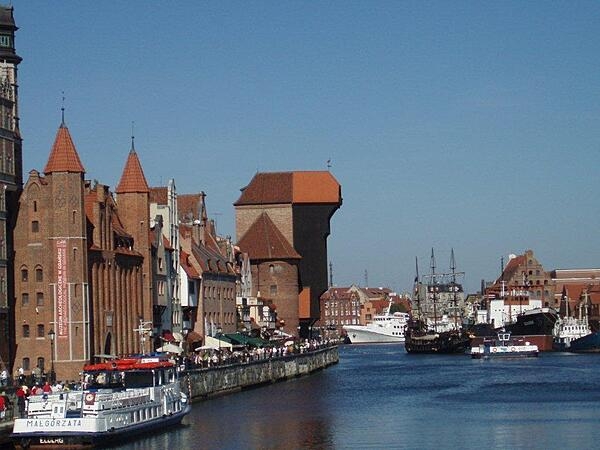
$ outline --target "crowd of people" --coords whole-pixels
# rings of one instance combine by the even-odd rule
[[[327,340],[306,340],[302,341],[286,341],[263,347],[227,347],[202,349],[188,355],[180,357],[180,367],[185,370],[215,367],[221,365],[248,363],[273,358],[279,358],[315,350],[332,345],[334,342]]]
[[[181,371],[215,367],[224,365],[249,363],[274,358],[283,358],[288,356],[311,351],[337,344],[337,341],[323,340],[292,340],[261,347],[238,346],[234,347],[205,348],[176,358]],[[31,374],[26,374],[21,366],[16,370],[12,381],[6,368],[0,372],[0,387],[14,386],[17,406],[15,411],[8,395],[3,390],[0,394],[0,420],[12,420],[17,413],[19,417],[25,417],[27,400],[31,396],[82,389],[82,382],[52,382],[52,377],[38,368],[32,369]]]

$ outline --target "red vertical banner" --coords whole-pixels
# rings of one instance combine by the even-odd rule
[[[57,285],[56,292],[56,309],[55,313],[56,319],[56,328],[55,332],[58,337],[68,337],[68,287],[67,276],[68,272],[67,255],[67,241],[64,239],[60,239],[56,241],[57,256],[56,261]]]

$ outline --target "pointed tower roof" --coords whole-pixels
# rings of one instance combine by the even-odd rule
[[[119,183],[115,191],[117,194],[126,193],[149,193],[150,191],[140,162],[132,142],[132,147],[131,149]]]
[[[85,170],[80,160],[67,127],[63,122],[59,128],[47,163],[43,173],[48,174],[54,172],[62,172],[85,173]]]
[[[301,259],[301,257],[273,222],[267,213],[263,212],[255,221],[237,244],[242,251],[249,254],[250,260],[295,259]]]

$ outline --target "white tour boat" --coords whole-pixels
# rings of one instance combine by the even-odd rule
[[[521,338],[517,338],[511,339],[510,333],[504,332],[499,332],[496,339],[485,339],[483,344],[472,347],[470,354],[473,359],[506,358],[537,357],[539,353],[538,346],[530,343]]]
[[[374,316],[373,321],[365,325],[344,325],[343,328],[346,331],[349,341],[354,344],[377,343],[401,343],[405,341],[405,331],[409,318],[409,314],[401,312],[390,313],[391,303],[384,314]]]
[[[26,417],[15,419],[12,437],[18,448],[47,448],[51,447],[88,448],[110,441],[123,440],[135,434],[168,429],[167,425],[178,424],[191,408],[187,395],[182,392],[175,364],[163,355],[131,357],[85,366],[83,373],[83,389],[29,396]]]

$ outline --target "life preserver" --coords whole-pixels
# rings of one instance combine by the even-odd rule
[[[515,347],[511,347],[510,351],[513,352],[516,350]]]
[[[493,353],[497,352],[497,348],[492,348],[492,352],[495,352]]]
[[[94,403],[95,401],[95,393],[87,393],[85,396],[85,403],[88,405],[90,405]]]

